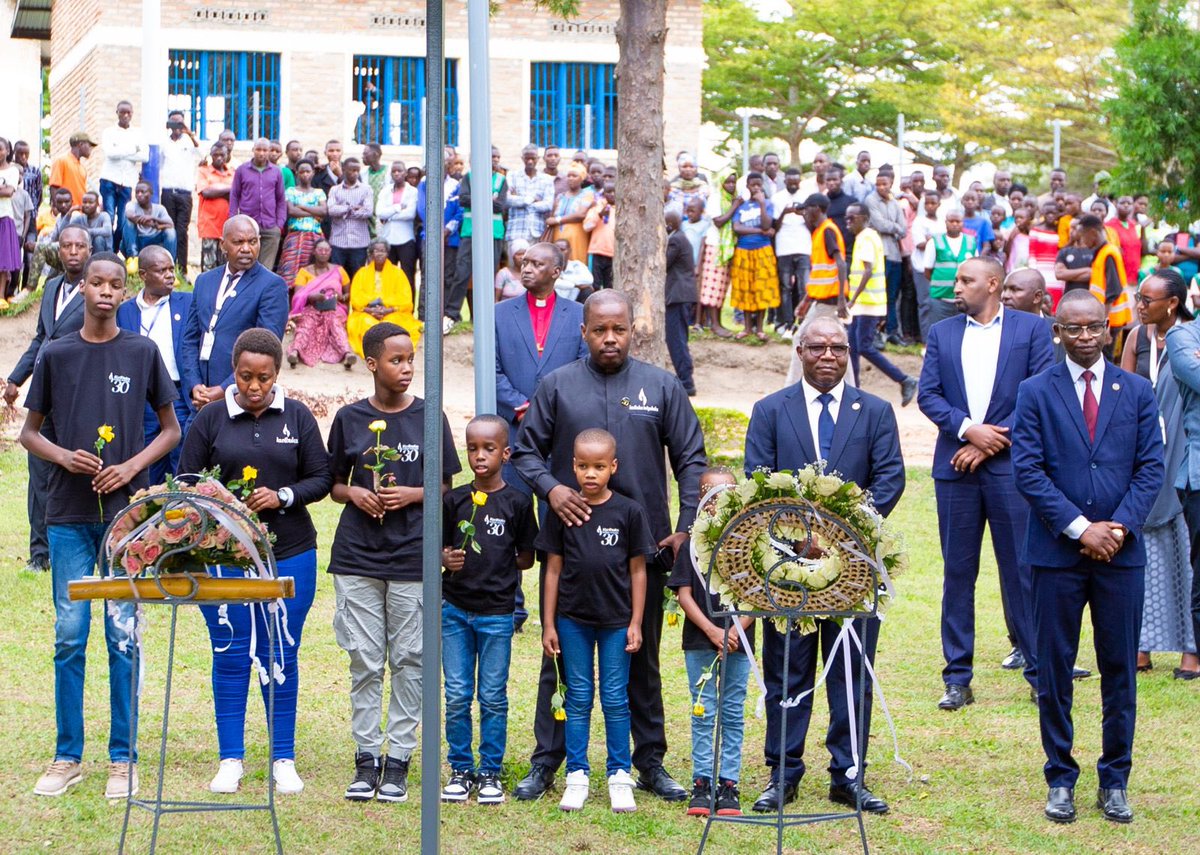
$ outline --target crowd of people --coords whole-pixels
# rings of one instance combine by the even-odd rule
[[[494,151],[490,181],[496,273],[497,415],[476,415],[465,431],[470,482],[451,490],[460,458],[443,415],[443,661],[449,802],[502,802],[512,638],[527,620],[521,574],[539,559],[542,658],[529,771],[512,792],[520,801],[542,797],[565,762],[564,810],[580,810],[588,799],[590,715],[597,691],[605,721],[605,777],[613,811],[635,811],[635,788],[687,805],[689,815],[741,813],[742,722],[753,622],[732,633],[711,617],[719,606],[693,568],[687,536],[706,488],[737,482],[733,472],[708,466],[687,342],[696,325],[730,337],[720,318],[727,297],[742,319],[737,337],[793,341],[787,386],[755,404],[745,440],[745,474],[823,463],[868,491],[886,516],[904,494],[905,472],[892,404],[859,388],[861,356],[898,384],[902,407],[914,399],[939,432],[932,465],[944,569],[942,710],[957,711],[974,702],[975,591],[985,523],[992,531],[1012,652],[1002,666],[1023,672],[1041,719],[1050,820],[1075,819],[1071,709],[1082,608],[1091,606],[1105,709],[1098,803],[1106,819],[1126,823],[1138,670],[1152,668],[1151,652],[1181,652],[1178,680],[1200,677],[1195,624],[1200,612],[1200,344],[1189,293],[1200,252],[1189,232],[1155,230],[1132,196],[1107,197],[1103,173],[1088,200],[1070,192],[1059,169],[1040,198],[998,171],[991,189],[954,190],[944,166],[900,180],[860,153],[852,176],[822,153],[807,176],[770,153],[713,187],[686,153],[665,183],[667,341],[674,374],[629,356],[634,309],[612,282],[613,222],[620,205],[609,166],[582,156],[560,171],[559,150],[524,148],[521,171],[506,172]],[[336,642],[348,653],[354,769],[346,799],[403,802],[420,713],[423,401],[409,393],[420,333],[418,275],[425,194],[421,169],[381,165],[379,146],[365,145],[361,162],[331,141],[321,164],[297,143],[254,142],[252,159],[231,170],[224,142],[202,153],[180,113],[171,114],[157,205],[136,170],[143,152],[124,103],[106,146],[99,194],[88,191],[80,163],[94,143],[79,133],[50,172],[55,215],[38,261],[62,271],[45,283],[36,336],[7,380],[7,404],[31,377],[22,442],[29,451],[30,569],[50,569],[55,593],[57,748],[34,792],[58,796],[82,779],[84,657],[89,611],[65,596],[67,582],[94,572],[105,529],[135,490],[170,473],[216,468],[228,482],[252,465],[259,474],[249,504],[273,534],[279,568],[296,579],[284,691],[277,691],[273,777],[281,794],[302,791],[294,740],[301,631],[317,585],[317,534],[306,507],[327,497],[344,506],[331,546]],[[812,698],[803,696],[784,733],[779,704],[809,689],[839,627],[820,620],[816,634],[761,628],[768,725],[763,753],[770,779],[752,809],[776,812],[797,797]],[[250,609],[208,610],[219,762],[209,789],[235,793],[243,776],[249,638],[257,631]],[[691,791],[665,771],[667,743],[659,663],[665,590],[675,590],[686,619],[683,644],[693,702]],[[361,357],[374,382],[372,395],[340,409],[324,442],[314,416],[277,381],[284,362],[355,364]],[[866,745],[853,746],[850,721],[870,718],[871,688],[852,710],[830,674],[830,800],[880,814],[890,807],[865,784]],[[137,788],[135,747],[122,741],[137,713],[126,692],[133,655],[121,609],[106,613],[113,734],[107,795],[121,798]],[[471,177],[448,149],[445,325],[459,319],[471,275]],[[189,294],[175,288],[196,188],[202,267]],[[0,217],[0,237],[28,234],[28,170],[0,198],[23,216]],[[919,378],[903,373],[883,352],[883,345],[921,341],[926,348]],[[880,622],[862,619],[852,657],[874,657]],[[96,448],[96,420],[117,437]],[[479,700],[479,743],[473,748],[472,705]],[[382,446],[381,472],[360,464]],[[711,678],[716,656],[730,660],[723,678]],[[713,734],[718,703],[724,711],[720,745]],[[133,268],[143,287],[124,293]],[[680,504],[672,521],[671,478]]]

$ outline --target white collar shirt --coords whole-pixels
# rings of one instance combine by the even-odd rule
[[[960,356],[969,418],[964,419],[959,431],[960,440],[970,426],[985,422],[997,373],[1004,311],[1001,306],[996,316],[988,324],[981,324],[967,315]]]
[[[1083,371],[1091,370],[1094,376],[1091,381],[1092,389],[1098,406],[1099,405],[1103,389],[1103,380],[1105,368],[1105,360],[1101,356],[1093,365],[1087,368],[1070,359],[1065,361],[1072,380],[1078,402],[1082,411],[1085,389],[1085,384],[1082,378]]]
[[[819,457],[821,452],[819,440],[819,419],[823,408],[822,404],[818,399],[823,393],[803,379],[801,380],[809,427],[814,449]],[[828,406],[828,410],[836,426],[845,390],[845,381],[841,380],[829,392],[833,399]]]
[[[156,344],[166,368],[173,381],[180,382],[180,375],[174,351],[172,315],[169,296],[164,296],[152,305],[147,303],[144,298],[144,292],[139,292],[135,300],[140,311],[139,328],[140,334],[151,339]]]

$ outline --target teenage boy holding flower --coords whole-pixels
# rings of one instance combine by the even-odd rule
[[[147,485],[146,468],[178,444],[181,432],[172,404],[178,394],[153,341],[118,328],[114,317],[124,295],[126,271],[122,260],[110,252],[92,255],[83,268],[84,321],[80,331],[49,342],[38,357],[26,402],[28,414],[19,439],[28,452],[51,463],[46,510],[55,615],[55,696],[58,733],[54,760],[35,786],[35,795],[58,796],[82,779],[84,678],[91,611],[89,602],[68,600],[68,582],[91,575],[101,557],[105,527],[127,506],[131,493]],[[108,798],[122,798],[137,791],[136,759],[130,737],[137,713],[130,696],[134,651],[132,628],[136,616],[132,602],[106,604],[105,628],[109,665],[110,714]],[[143,410],[148,402],[155,410],[163,430],[148,446],[144,443]],[[53,420],[53,441],[39,431]]]
[[[521,572],[533,565],[533,544],[538,533],[530,497],[503,481],[502,470],[510,455],[508,422],[494,414],[475,417],[466,428],[467,461],[474,475],[473,481],[449,492],[444,499],[442,634],[445,689],[445,729],[451,775],[441,794],[443,802],[466,802],[474,789],[480,804],[502,803],[505,797],[500,775],[506,744],[508,700],[507,689],[514,622],[514,599]],[[471,747],[472,729],[471,711],[477,672],[480,713],[479,765],[477,769]]]

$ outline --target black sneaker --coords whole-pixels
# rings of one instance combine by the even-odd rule
[[[716,804],[716,812],[718,816],[741,816],[742,812],[740,804],[740,797],[736,782],[726,779],[721,779]]]
[[[358,752],[355,761],[356,770],[355,777],[344,793],[344,797],[349,800],[362,801],[368,801],[375,798],[379,782],[379,760],[372,754],[365,752]]]
[[[710,815],[713,801],[710,779],[698,776],[694,781],[691,796],[687,810],[687,816],[693,816],[706,817]]]
[[[498,774],[491,772],[487,772],[479,774],[477,785],[477,800],[479,804],[502,804],[505,800],[505,794],[503,785]]]
[[[407,779],[409,768],[409,759],[401,760],[388,757],[384,760],[382,778],[376,796],[377,801],[388,802],[405,802],[408,798],[408,788]]]
[[[454,770],[441,793],[441,801],[456,803],[466,802],[475,786],[475,776],[473,771],[467,770]]]

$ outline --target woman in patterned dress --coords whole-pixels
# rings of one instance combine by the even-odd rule
[[[768,340],[763,328],[764,312],[781,304],[776,263],[772,240],[774,234],[772,208],[764,193],[762,175],[752,172],[747,175],[746,187],[749,198],[741,203],[734,214],[733,230],[737,238],[731,269],[731,304],[744,312],[744,329],[734,337],[740,340],[752,334],[761,340]]]

